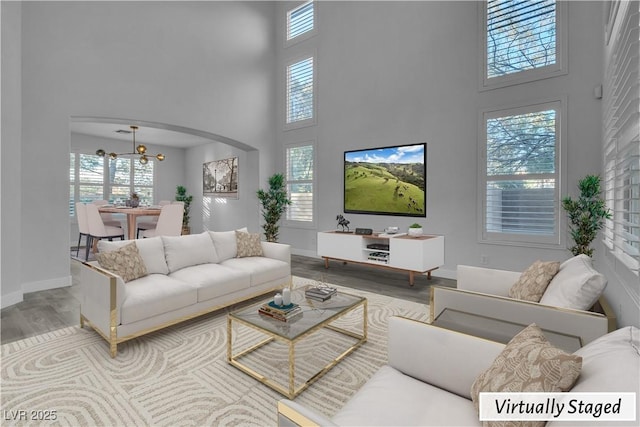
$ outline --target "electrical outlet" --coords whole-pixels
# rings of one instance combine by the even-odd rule
[[[490,256],[482,254],[480,260],[480,264],[485,266],[488,265],[489,265],[489,257]]]

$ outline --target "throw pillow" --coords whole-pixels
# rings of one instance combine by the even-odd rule
[[[542,304],[579,310],[589,310],[602,294],[607,285],[607,279],[593,268],[592,263],[592,259],[586,255],[582,254],[577,256],[573,257],[561,264],[559,272],[554,276],[544,294],[540,300],[541,305]]]
[[[139,253],[135,241],[116,250],[102,253],[97,253],[96,258],[101,267],[112,272],[121,277],[125,283],[147,275],[148,273],[145,265]]]
[[[570,390],[580,374],[582,363],[582,358],[568,353],[551,345],[537,325],[531,324],[511,339],[489,368],[478,376],[472,385],[470,393],[476,409],[479,413],[479,393],[484,392],[560,392]],[[544,426],[546,421],[522,421],[518,426]],[[511,421],[491,421],[484,424],[494,427],[507,425]]]
[[[539,302],[550,282],[559,270],[560,266],[560,262],[543,262],[539,260],[535,262],[524,271],[516,282],[509,290],[509,296],[512,298],[535,302]]]
[[[245,257],[258,256],[263,256],[263,253],[260,238],[260,234],[256,233],[250,233],[242,232],[235,230],[237,246],[237,258]]]

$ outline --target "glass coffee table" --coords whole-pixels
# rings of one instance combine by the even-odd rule
[[[340,291],[329,299],[322,302],[305,298],[305,286],[291,291],[291,300],[302,308],[302,313],[291,320],[285,322],[268,317],[258,313],[258,309],[271,298],[230,313],[227,319],[227,359],[228,363],[287,397],[293,399],[366,341],[367,337],[367,302],[366,298],[345,293]],[[296,383],[296,344],[303,340],[313,340],[321,333],[327,330],[348,337],[347,344],[348,348],[322,366],[312,366],[314,373],[310,374],[307,366],[307,378]],[[359,319],[358,308],[362,316],[361,331],[354,331],[333,324],[351,313]],[[278,352],[275,347],[268,353],[264,353],[263,360],[255,366],[250,366],[243,360],[253,353],[259,351],[265,352],[269,344],[276,342],[285,345]],[[237,333],[240,327],[247,327],[259,333],[260,341],[254,344],[242,339]],[[276,359],[280,356],[287,362],[288,373],[284,377],[285,385],[278,381],[273,374],[278,368]],[[233,343],[247,347],[234,354]],[[286,349],[288,352],[287,356],[277,355]],[[335,347],[337,342],[333,342],[331,347]],[[339,344],[344,344],[342,339]],[[263,370],[262,374],[257,370]]]

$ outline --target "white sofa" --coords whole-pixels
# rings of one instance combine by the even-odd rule
[[[440,328],[414,320],[392,316],[389,320],[388,341],[388,363],[375,373],[333,417],[329,418],[294,401],[283,399],[278,402],[278,424],[283,426],[482,426],[470,396],[471,386],[479,374],[491,365],[505,345],[498,343]],[[583,357],[580,375],[570,392],[636,392],[636,407],[640,409],[640,354],[640,329],[627,327],[601,337],[574,353]],[[586,423],[559,422],[547,422],[547,427],[559,427],[581,425]],[[615,422],[616,426],[636,426],[637,422]]]
[[[459,265],[457,269],[457,288],[451,288],[432,286],[430,301],[430,321],[432,321],[446,308],[504,320],[524,325],[535,323],[543,329],[562,333],[579,337],[583,345],[615,329],[616,325],[616,317],[606,300],[601,293],[606,284],[606,278],[593,269],[590,258],[581,254],[562,263],[558,272],[551,280],[539,303],[509,298],[509,289],[520,278],[521,272],[501,270],[471,266]]]
[[[117,354],[117,344],[165,327],[271,291],[291,285],[290,246],[285,244],[260,242],[264,256],[253,256],[238,258],[235,231],[227,231],[170,237],[166,236],[135,240],[138,251],[149,275],[125,283],[121,277],[103,268],[95,261],[82,263],[80,275],[81,301],[81,328],[87,321],[109,344],[112,358]],[[132,242],[132,240],[115,242],[101,241],[98,246],[98,252],[114,251]]]

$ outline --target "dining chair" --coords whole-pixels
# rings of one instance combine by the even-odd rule
[[[162,207],[158,220],[157,226],[153,229],[144,230],[141,234],[143,238],[159,236],[181,236],[184,205],[178,204],[170,204]]]
[[[79,257],[79,252],[81,240],[83,236],[86,238],[86,247],[85,260],[88,260],[88,256],[89,248],[91,244],[88,221],[86,211],[86,207],[84,203],[78,202],[75,205],[75,210],[78,223],[79,234],[77,247],[76,252],[76,257]]]
[[[120,221],[115,219],[111,213],[99,213],[102,218],[105,225],[117,227],[122,227],[122,225]],[[106,200],[96,200],[91,203],[100,207],[101,206],[107,205],[110,203]]]
[[[124,241],[125,237],[124,229],[121,227],[107,226],[103,221],[98,210],[98,206],[94,204],[89,204],[84,207],[86,208],[87,220],[89,228],[89,237],[92,241],[92,243],[97,243],[98,240],[104,239],[113,240],[113,238],[119,238]],[[93,242],[94,238],[96,242]]]
[[[155,229],[157,225],[158,220],[158,216],[148,217],[151,219],[146,219],[137,223],[136,238],[139,238],[141,230]],[[162,200],[157,204],[161,207],[173,203],[169,200]]]

